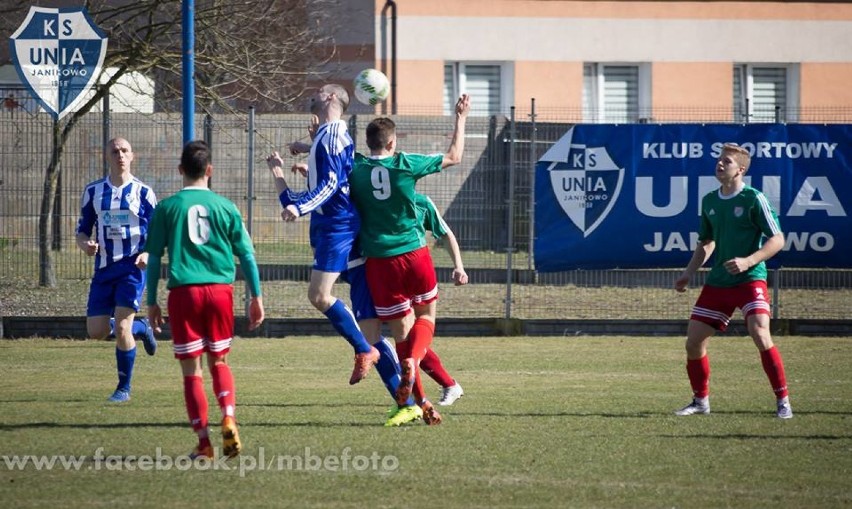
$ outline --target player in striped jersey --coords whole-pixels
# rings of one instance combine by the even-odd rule
[[[349,192],[349,176],[352,169],[354,143],[342,118],[349,105],[349,95],[344,87],[334,84],[327,84],[318,89],[311,100],[311,112],[316,118],[316,127],[312,126],[312,143],[308,145],[299,141],[288,146],[292,155],[308,152],[307,165],[299,166],[307,178],[307,191],[295,192],[289,189],[283,177],[282,159],[276,151],[266,159],[276,181],[284,221],[291,222],[310,213],[310,243],[314,253],[308,297],[313,306],[325,315],[338,333],[350,343],[355,353],[354,369],[348,383],[357,384],[379,360],[380,352],[368,342],[351,309],[341,300],[332,295],[333,285],[348,267],[350,256],[360,228],[360,218],[350,199]]]
[[[155,192],[131,174],[131,166],[134,156],[130,143],[120,137],[107,142],[104,153],[110,167],[108,176],[88,184],[81,197],[81,211],[76,230],[76,244],[83,252],[95,258],[95,267],[87,304],[87,331],[91,338],[104,339],[114,332],[116,339],[116,356],[118,384],[109,401],[124,402],[130,399],[131,381],[136,351],[135,336],[141,336],[147,353],[153,355],[156,349],[156,341],[147,320],[136,318],[145,285],[144,271],[148,256],[144,251],[149,222],[157,203]]]
[[[201,355],[206,352],[214,390],[222,415],[223,453],[230,458],[240,453],[241,445],[236,425],[234,379],[227,360],[234,331],[233,287],[236,271],[234,256],[238,256],[252,297],[249,308],[249,330],[257,328],[265,318],[258,271],[251,239],[244,226],[240,212],[233,202],[209,190],[208,182],[213,170],[208,146],[202,141],[192,141],[183,148],[179,169],[183,177],[184,189],[162,201],[152,219],[147,249],[150,253],[147,302],[149,321],[158,331],[164,321],[157,297],[161,258],[169,250],[168,307],[175,357],[179,360],[183,374],[185,403],[190,422],[199,439],[198,445],[189,456],[213,458],[214,454],[208,431],[208,405],[202,378]]]
[[[713,264],[690,317],[686,339],[687,372],[693,392],[693,402],[676,412],[677,415],[710,414],[709,389],[710,366],[706,346],[716,330],[724,331],[737,306],[743,311],[749,333],[759,351],[763,367],[776,397],[776,417],[784,419],[793,418],[782,357],[773,343],[770,332],[770,307],[765,261],[783,249],[784,238],[777,215],[763,194],[742,182],[750,164],[750,156],[747,150],[735,144],[725,144],[717,161],[715,174],[721,185],[719,189],[708,194],[702,199],[699,243],[688,265],[675,282],[675,290],[684,292],[690,279],[715,251]]]

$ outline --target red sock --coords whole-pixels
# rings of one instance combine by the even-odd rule
[[[780,352],[774,346],[767,350],[760,352],[761,359],[764,371],[768,377],[773,390],[778,399],[788,396],[788,392],[783,362]]]
[[[412,391],[416,402],[419,404],[425,399],[425,392],[422,385],[420,374],[420,369],[418,368],[415,372],[415,378]],[[409,339],[401,342],[396,343],[397,354],[400,360],[412,357],[411,347],[412,343],[411,339],[411,334],[409,334]]]
[[[411,357],[415,358],[418,364],[423,359],[431,345],[434,336],[435,326],[431,321],[423,318],[416,319],[408,336],[408,340],[411,344]]]
[[[699,359],[688,359],[686,367],[687,372],[693,392],[695,398],[703,398],[709,396],[709,382],[710,372],[709,357],[706,355]]]
[[[231,369],[228,364],[222,363],[214,363],[210,369],[213,381],[213,388],[223,417],[226,416],[234,417],[235,403],[235,396],[234,381]]]
[[[413,393],[415,401],[418,405],[422,404],[426,397],[425,392],[422,385],[421,378],[421,372],[418,368],[415,375],[415,380],[413,388]]]
[[[422,360],[420,365],[423,370],[440,385],[445,388],[450,387],[455,384],[454,380],[445,369],[438,355],[430,348],[428,348]]]
[[[411,357],[411,352],[410,348],[411,344],[411,341],[407,340],[395,343],[395,347],[397,354],[397,356],[400,361],[409,357]]]
[[[200,439],[207,439],[208,415],[208,404],[203,384],[202,376],[184,376],[184,391],[185,403],[190,422],[193,430],[198,434]]]

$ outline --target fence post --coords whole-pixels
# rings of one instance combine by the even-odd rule
[[[772,319],[779,319],[780,309],[779,301],[780,297],[781,273],[781,268],[773,269],[774,277],[774,284],[772,290],[772,296],[771,313]]]
[[[530,170],[531,174],[530,181],[530,190],[528,238],[528,270],[533,270],[534,234],[534,226],[535,182],[536,174],[535,170],[537,149],[536,151],[537,135],[535,104],[535,98],[531,98],[531,110],[530,115],[531,123],[530,146]]]
[[[252,105],[248,111],[248,128],[247,151],[247,177],[246,216],[246,230],[251,237],[253,218],[253,200],[255,199],[253,187],[253,177],[255,144],[255,109]],[[249,316],[250,296],[248,282],[246,279],[245,286],[244,304],[246,316]]]
[[[211,164],[213,161],[213,118],[211,114],[207,113],[204,118],[203,129],[204,142],[206,143],[209,149],[209,155]],[[208,180],[208,187],[212,190],[212,185],[213,177],[211,176]]]
[[[513,267],[514,235],[514,193],[515,143],[516,135],[515,108],[513,105],[510,109],[510,128],[508,182],[507,233],[507,252],[505,312],[505,318],[510,320],[511,316]]]
[[[110,97],[109,91],[107,90],[103,97],[102,104],[102,153],[111,138]],[[109,164],[106,157],[102,157],[103,171],[103,176],[107,177],[109,173]]]
[[[347,129],[353,141],[353,150],[357,150],[357,115],[353,113],[350,117],[348,121]]]

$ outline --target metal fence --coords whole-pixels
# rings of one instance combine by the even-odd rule
[[[442,245],[432,249],[441,286],[439,314],[446,317],[544,319],[686,319],[697,295],[697,289],[678,295],[671,287],[682,267],[664,267],[654,270],[587,270],[542,274],[533,270],[533,163],[573,125],[556,111],[536,111],[533,103],[520,114],[470,118],[467,126],[466,149],[463,164],[420,181],[419,191],[431,196],[460,241],[471,284],[460,288],[450,285],[451,263]],[[182,182],[176,168],[182,144],[181,119],[176,114],[90,113],[79,122],[65,147],[54,215],[54,262],[59,288],[38,290],[38,227],[45,173],[52,151],[52,118],[46,114],[0,112],[0,307],[0,314],[27,314],[82,315],[93,262],[76,248],[73,238],[83,186],[105,174],[102,150],[105,139],[117,136],[129,139],[135,154],[134,173],[153,188],[160,199],[179,191]],[[264,161],[270,151],[284,149],[289,142],[307,139],[307,115],[254,115],[251,110],[244,115],[197,118],[198,138],[207,139],[213,150],[213,189],[239,205],[257,249],[269,317],[320,317],[306,299],[310,260],[307,218],[293,223],[282,223],[274,186]],[[770,274],[776,318],[847,319],[852,300],[852,270],[817,271],[786,268]],[[400,148],[409,152],[433,153],[447,150],[453,121],[447,116],[396,116]],[[365,148],[364,129],[372,116],[355,114],[347,118],[358,147]],[[47,307],[29,305],[26,299],[49,298],[56,296]],[[305,187],[300,176],[292,175],[287,180],[296,189]],[[800,117],[822,122],[820,115],[803,112]],[[832,121],[849,121],[852,117],[836,118],[838,110],[832,110]],[[343,284],[335,293],[342,298],[348,291]],[[703,276],[701,272],[692,286],[699,287]],[[242,285],[237,285],[240,300],[245,297]],[[678,116],[671,112],[666,121],[675,122]],[[683,116],[695,118],[695,108]]]

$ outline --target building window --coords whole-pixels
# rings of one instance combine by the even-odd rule
[[[733,72],[733,107],[734,121],[746,123],[753,122],[787,122],[796,121],[798,117],[798,66],[794,65],[776,66],[765,66],[749,64],[735,64]]]
[[[507,114],[511,103],[512,85],[511,66],[507,64],[467,63],[456,62],[444,64],[444,88],[443,93],[444,115],[452,114],[455,103],[460,94],[465,93],[471,95],[471,115],[485,116],[499,114]]]
[[[614,64],[588,63],[584,65],[583,99],[583,121],[589,123],[632,123],[649,121],[651,107],[650,67],[646,64]]]

